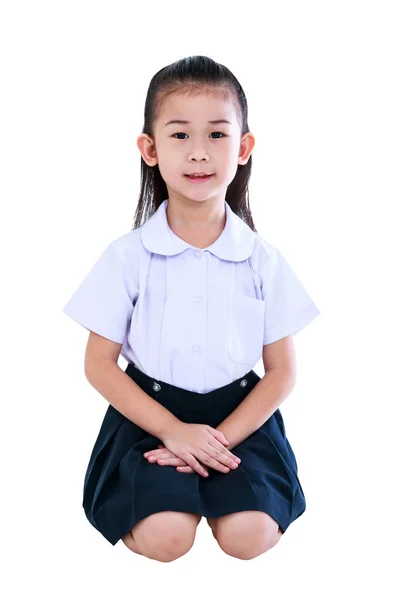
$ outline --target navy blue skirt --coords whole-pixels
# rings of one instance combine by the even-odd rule
[[[176,466],[150,463],[142,454],[156,448],[162,441],[141,428],[125,417],[110,404],[106,412],[91,454],[84,481],[83,506],[87,519],[113,546],[143,518],[161,511],[175,511],[193,513],[212,518],[247,510],[258,510],[269,514],[279,525],[283,531],[306,510],[304,494],[297,473],[297,462],[286,435],[283,419],[279,409],[258,429],[230,451],[242,460],[236,468],[224,474],[210,467],[207,479],[197,473],[183,473],[176,470]],[[238,406],[261,379],[252,369],[243,377],[225,386],[203,394],[186,390],[152,378],[129,363],[125,371],[147,394],[160,403],[183,422],[205,424],[215,428]]]

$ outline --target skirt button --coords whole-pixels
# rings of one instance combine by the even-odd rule
[[[154,382],[153,384],[153,388],[155,391],[159,391],[161,388],[161,387],[158,383]]]
[[[244,387],[246,386],[248,382],[247,381],[246,379],[243,379],[240,383],[241,386]]]

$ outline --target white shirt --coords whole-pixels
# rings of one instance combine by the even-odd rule
[[[263,347],[290,334],[295,335],[321,313],[280,251],[264,240],[234,213],[225,200],[226,225],[218,239],[206,249],[198,249],[176,236],[169,226],[166,215],[167,198],[152,216],[140,227],[114,240],[107,246],[65,306],[62,311],[87,329],[122,345],[121,355],[150,377],[197,393],[206,393],[240,378],[254,367],[262,355]]]

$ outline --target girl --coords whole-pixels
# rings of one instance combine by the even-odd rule
[[[85,376],[109,403],[89,461],[84,481],[83,508],[90,523],[114,546],[120,538],[133,551],[164,562],[182,555],[192,546],[197,523],[205,516],[220,546],[232,556],[251,559],[274,545],[292,522],[306,510],[305,498],[297,473],[297,465],[278,406],[291,392],[295,383],[294,336],[321,313],[280,251],[256,234],[247,196],[255,140],[248,127],[246,97],[240,84],[229,69],[205,56],[190,56],[161,69],[150,82],[145,105],[143,130],[136,143],[141,154],[141,189],[134,229],[109,243],[62,311],[90,331],[85,356]],[[262,356],[266,376],[260,378],[252,369]],[[124,371],[117,365],[119,354],[129,363]]]

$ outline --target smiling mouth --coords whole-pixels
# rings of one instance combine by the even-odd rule
[[[214,174],[198,176],[199,175],[191,175],[185,174],[185,177],[193,181],[200,180],[198,181],[206,180],[210,179],[213,175]]]

